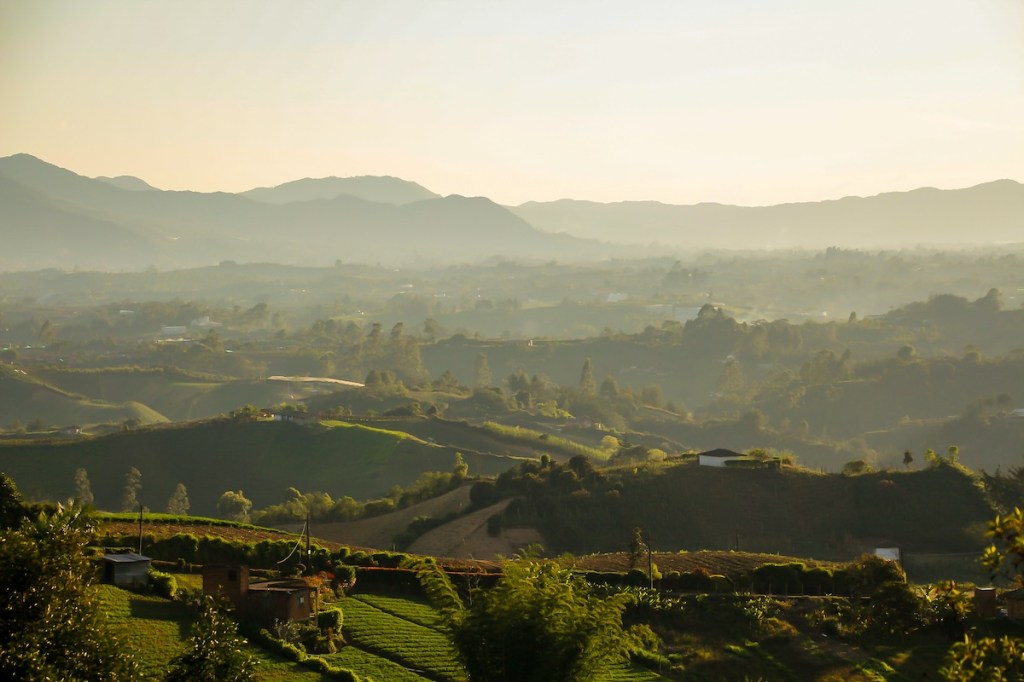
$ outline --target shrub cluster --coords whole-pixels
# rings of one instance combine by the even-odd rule
[[[276,638],[267,629],[262,629],[257,632],[250,634],[250,638],[262,647],[287,659],[295,662],[313,671],[318,672],[331,678],[348,682],[362,682],[363,678],[349,669],[331,665],[328,661],[318,657],[309,655],[300,647]]]
[[[870,596],[889,583],[905,583],[905,576],[897,564],[874,556],[866,555],[842,568],[832,569],[810,566],[800,562],[763,564],[732,579],[724,575],[711,574],[704,570],[689,572],[672,571],[660,577],[655,573],[655,584],[665,590],[684,592],[712,593],[747,592],[778,595],[837,595],[859,597]],[[649,578],[644,570],[634,569],[626,573],[588,571],[581,574],[589,583],[613,586],[646,586]]]
[[[170,599],[175,598],[177,591],[177,583],[174,576],[160,571],[151,570],[148,575],[148,586],[151,591],[159,596]]]

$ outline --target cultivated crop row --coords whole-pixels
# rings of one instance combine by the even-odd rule
[[[356,595],[352,597],[385,612],[431,629],[437,629],[441,626],[440,619],[436,611],[430,605],[398,597],[365,593]]]
[[[427,679],[415,673],[388,659],[360,649],[356,646],[346,646],[334,654],[322,656],[331,665],[357,671],[360,676],[383,682],[422,682]]]
[[[463,675],[456,660],[455,653],[447,639],[438,631],[388,613],[355,598],[345,598],[341,604],[345,617],[343,632],[346,639],[355,645],[396,662],[407,668],[423,671],[424,675],[435,679],[456,681]]]

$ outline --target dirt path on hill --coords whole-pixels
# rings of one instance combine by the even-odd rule
[[[518,528],[506,529],[497,537],[491,537],[487,532],[487,519],[494,514],[501,513],[512,500],[504,500],[496,504],[469,514],[428,532],[416,540],[409,548],[410,553],[444,557],[485,560],[492,560],[500,556],[510,557],[519,549],[533,543],[543,543],[543,538],[534,528]]]

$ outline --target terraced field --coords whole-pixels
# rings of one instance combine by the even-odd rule
[[[341,606],[344,613],[343,633],[346,640],[355,647],[392,661],[406,669],[428,679],[455,682],[462,679],[462,671],[456,660],[455,652],[444,635],[436,629],[421,624],[430,620],[432,612],[429,606],[405,600],[404,605],[396,606],[396,601],[387,602],[387,606],[415,618],[418,622],[394,614],[370,603],[374,598],[362,598],[352,597],[341,600]]]
[[[332,665],[342,667],[357,672],[362,678],[369,678],[376,682],[422,682],[429,679],[409,670],[390,660],[354,646],[345,646],[337,653],[322,657]]]
[[[442,625],[441,620],[437,612],[428,604],[407,598],[386,595],[368,594],[358,594],[351,598],[365,603],[376,608],[419,625],[433,629],[439,629]]]
[[[358,594],[341,600],[340,605],[344,612],[344,636],[351,646],[325,658],[334,665],[343,666],[378,680],[414,681],[427,679],[442,682],[463,680],[462,672],[456,661],[455,651],[440,630],[441,624],[438,613],[427,603],[404,597],[375,594]],[[663,679],[655,672],[627,664],[621,664],[608,669],[595,678],[595,682],[652,682]]]
[[[454,650],[443,633],[439,614],[426,602],[402,596],[377,594],[358,594],[338,601],[344,613],[343,633],[348,644],[336,653],[323,656],[331,665],[348,669],[377,682],[461,682],[464,678]],[[162,679],[171,660],[183,650],[194,615],[189,608],[180,603],[154,596],[135,593],[107,585],[98,587],[102,607],[114,629],[137,658],[142,668],[142,679]],[[257,679],[262,681],[297,680],[308,682],[324,679],[320,674],[271,654],[252,644],[249,652],[257,658]],[[609,669],[595,678],[596,682],[652,682],[663,678],[651,671],[639,667],[622,664]]]

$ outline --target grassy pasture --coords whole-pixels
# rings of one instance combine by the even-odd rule
[[[40,417],[45,423],[60,426],[75,424],[119,423],[128,419],[138,419],[144,423],[156,423],[168,421],[165,416],[132,398],[121,401],[108,401],[67,391],[14,367],[0,366],[0,425],[6,426],[16,420],[26,423]]]
[[[86,467],[98,508],[118,509],[126,473],[133,465],[142,472],[141,502],[154,510],[164,509],[177,483],[185,483],[194,514],[216,514],[216,502],[225,490],[242,490],[257,508],[282,501],[286,487],[293,486],[305,491],[323,490],[335,497],[349,495],[359,500],[383,496],[394,484],[408,486],[424,471],[450,471],[455,461],[455,449],[426,444],[404,434],[355,425],[328,427],[300,425],[288,422],[215,420],[134,431],[64,442],[21,442],[0,446],[0,469],[15,479],[23,493],[31,499],[60,499],[72,495],[74,469]],[[474,473],[494,475],[514,465],[510,458],[467,454],[465,459]]]
[[[312,390],[278,382],[238,379],[157,368],[117,367],[92,370],[49,368],[36,371],[38,377],[59,389],[93,399],[113,403],[136,401],[144,404],[175,421],[206,418],[229,412],[247,404],[265,407],[286,401],[294,402],[293,395],[297,392],[305,394]]]
[[[183,650],[195,613],[183,604],[159,597],[134,593],[109,585],[99,585],[100,602],[111,626],[139,661],[143,680],[162,680],[172,659]],[[322,675],[270,654],[259,647],[250,645],[250,653],[257,658],[257,679],[262,681],[295,680],[310,682],[325,679]]]

